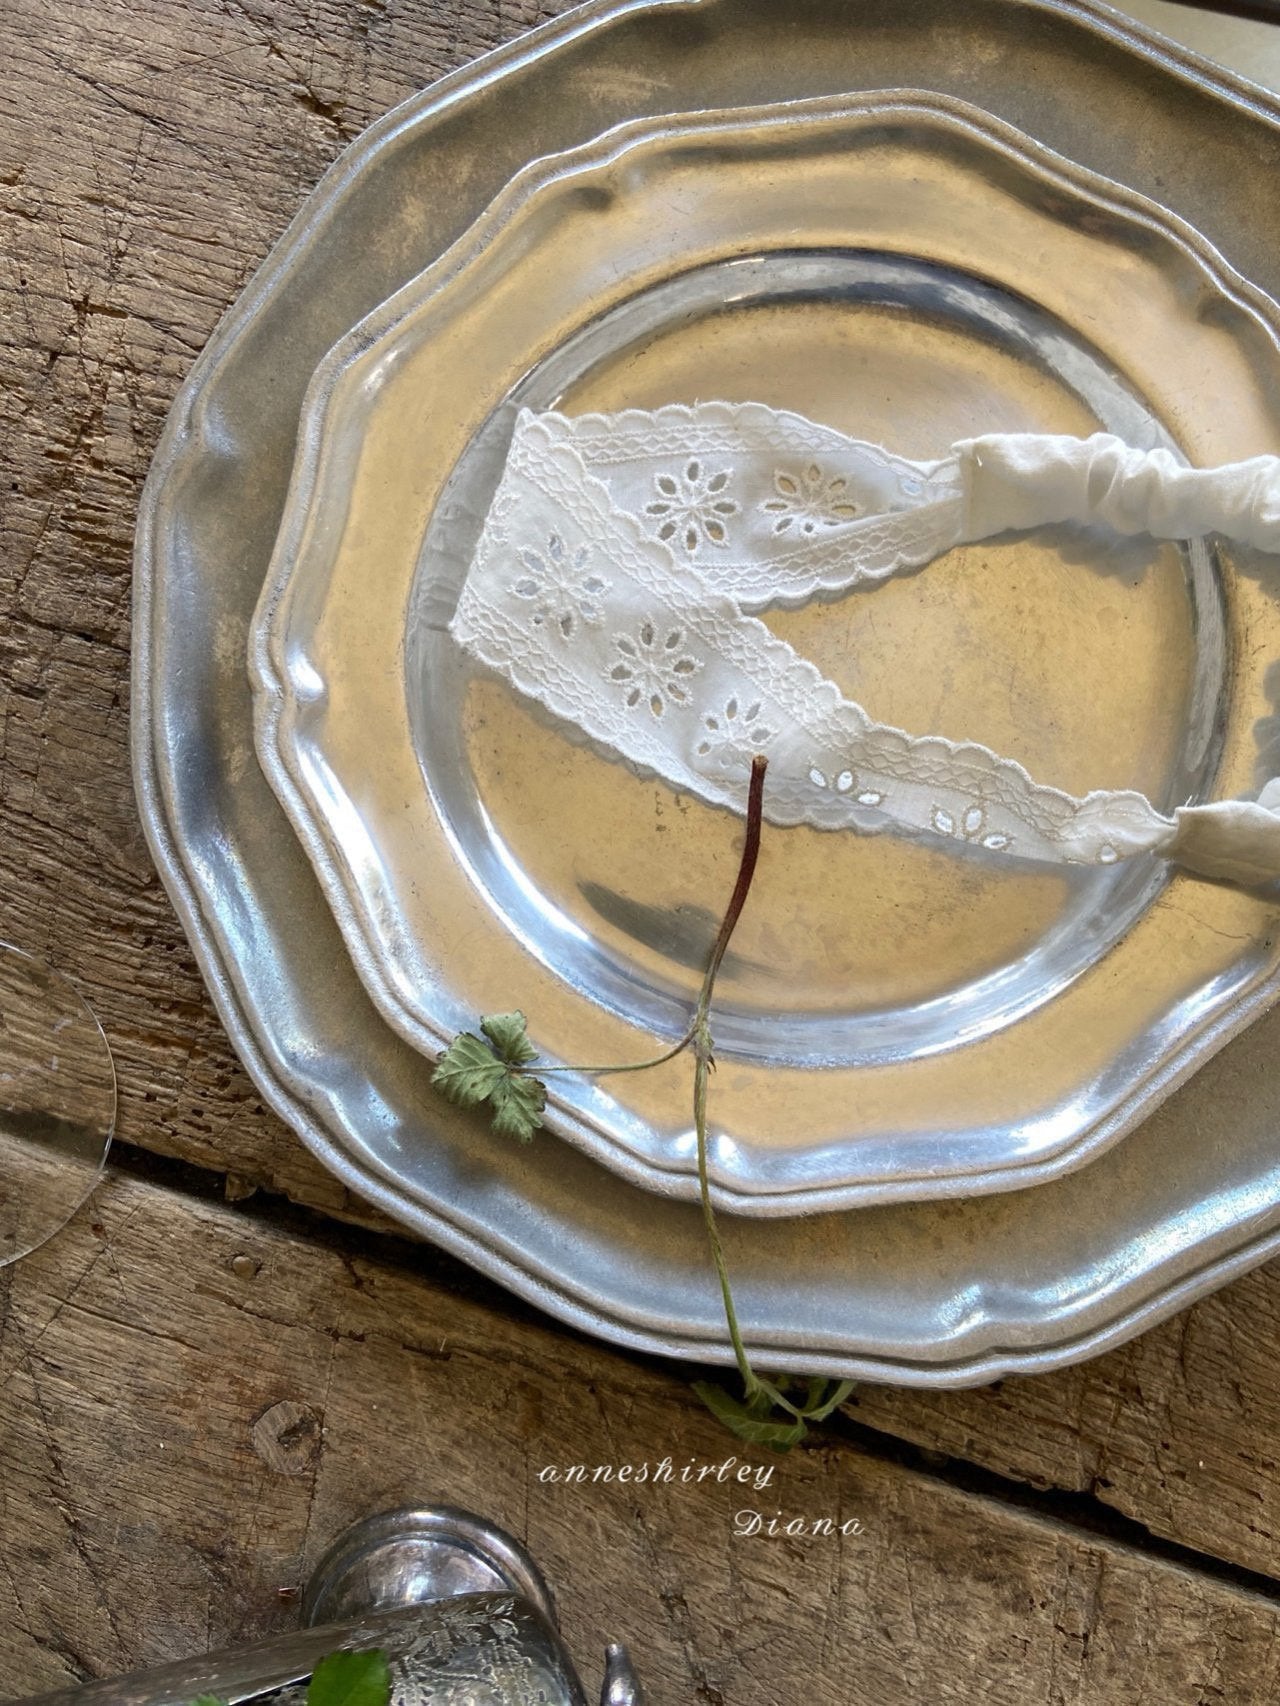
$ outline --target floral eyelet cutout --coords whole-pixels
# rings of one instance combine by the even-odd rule
[[[1085,438],[995,433],[949,445],[935,461],[913,461],[804,417],[760,404],[713,402],[603,415],[519,414],[504,471],[451,623],[451,635],[472,656],[638,771],[720,807],[743,812],[752,756],[769,756],[764,815],[777,824],[907,835],[979,858],[1106,867],[1153,852],[1207,876],[1256,886],[1280,879],[1280,778],[1267,783],[1256,800],[1224,800],[1162,813],[1137,790],[1098,790],[1076,797],[984,746],[881,724],[758,620],[758,612],[828,600],[930,562],[957,544],[1013,530],[1070,522],[1184,540],[1215,531],[1262,551],[1280,552],[1280,459],[1269,456],[1207,470],[1188,468],[1170,449],[1138,450],[1104,433]]]

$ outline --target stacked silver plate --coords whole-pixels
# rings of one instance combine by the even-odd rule
[[[679,1031],[734,870],[737,824],[578,747],[460,660],[444,631],[519,405],[603,408],[723,395],[784,405],[919,456],[977,430],[1111,431],[1210,463],[1280,447],[1280,270],[1243,209],[1280,152],[1279,115],[1100,9],[1016,0],[861,21],[855,44],[838,0],[778,11],[741,0],[588,6],[440,85],[377,124],[334,168],[223,326],[177,402],[148,485],[139,535],[134,728],[138,787],[154,850],[235,1043],[267,1098],[352,1188],[564,1318],[631,1346],[715,1361],[729,1356],[697,1206],[685,1064],[622,1080],[560,1079],[546,1137],[517,1150],[431,1092],[430,1057],[479,1011],[525,1006],[540,1048],[561,1061],[635,1059]],[[1209,1059],[1274,999],[1280,944],[1269,900],[1146,869],[1070,878],[1007,872],[900,842],[776,831],[719,989],[712,1167],[746,1336],[766,1366],[959,1385],[1092,1354],[1268,1254],[1280,1228],[1280,1136],[1267,1078],[1270,1018]],[[981,737],[1070,787],[1137,786],[1164,803],[1249,791],[1268,773],[1280,625],[1272,566],[1215,551],[1052,536],[954,552],[943,573],[783,618],[788,636],[895,722]],[[1053,99],[1031,91],[1055,67]]]

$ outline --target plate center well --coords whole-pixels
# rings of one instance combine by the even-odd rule
[[[722,398],[770,402],[921,459],[943,454],[954,440],[990,431],[1115,432],[1140,446],[1171,442],[1149,409],[1080,336],[1038,308],[972,276],[903,257],[839,251],[759,255],[681,274],[615,308],[539,360],[464,453],[423,542],[405,654],[413,738],[434,803],[471,878],[506,925],[566,983],[656,1034],[678,1034],[734,877],[741,822],[606,758],[463,659],[441,628],[498,479],[516,408],[556,407],[570,413]],[[1048,530],[969,546],[876,588],[764,619],[875,717],[916,732],[979,740],[1068,791],[1135,786],[1167,809],[1205,791],[1215,755],[1212,732],[1225,666],[1218,584],[1209,552],[1077,530]],[[1103,872],[1018,865],[899,838],[767,827],[756,885],[719,983],[717,1038],[722,1050],[753,1058],[836,1065],[934,1052],[1002,1027],[1064,988],[1120,938],[1158,890],[1163,868],[1144,860]]]

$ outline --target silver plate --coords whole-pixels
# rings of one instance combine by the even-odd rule
[[[926,459],[980,430],[1111,431],[1136,444],[1178,444],[1195,461],[1249,456],[1280,442],[1280,417],[1261,401],[1280,378],[1275,308],[1153,204],[1087,174],[963,104],[910,92],[631,125],[524,173],[459,244],[336,346],[310,386],[289,503],[254,628],[260,759],[305,844],[367,989],[391,1025],[429,1055],[484,1010],[525,1007],[536,1043],[557,1062],[638,1060],[684,1030],[732,866],[737,824],[584,748],[462,658],[445,631],[519,406],[606,409],[719,396],[762,398]],[[934,843],[776,830],[719,988],[710,1169],[721,1207],[763,1216],[1016,1188],[1079,1166],[1129,1129],[1268,998],[1277,961],[1274,903],[1139,863],[1104,872],[1037,869]],[[1255,788],[1270,659],[1280,656],[1280,618],[1266,586],[1225,556],[1069,529],[959,550],[921,576],[770,620],[886,722],[980,740],[1073,791],[1135,786],[1164,805]],[[692,1198],[698,1190],[687,1059],[649,1076],[552,1078],[548,1124],[640,1184]]]
[[[564,1318],[634,1347],[728,1361],[718,1301],[696,1209],[639,1191],[569,1146],[542,1144],[519,1154],[438,1105],[418,1054],[375,1018],[307,863],[254,760],[244,644],[284,501],[299,402],[314,366],[337,337],[439,254],[531,155],[573,145],[638,112],[906,83],[965,94],[1094,169],[1150,192],[1176,161],[1179,208],[1261,283],[1276,283],[1276,234],[1249,223],[1280,156],[1277,109],[1198,68],[1191,77],[1141,32],[1064,4],[940,7],[908,34],[869,15],[853,40],[841,4],[813,4],[800,13],[732,0],[689,4],[588,8],[472,68],[384,119],[336,166],[222,328],[176,404],[147,489],[139,530],[134,727],[139,792],[154,851],[234,1040],[265,1095],[351,1187]],[[1272,1252],[1280,1219],[1280,1145],[1268,1063],[1280,1026],[1268,1019],[1218,1057],[1129,1140],[1089,1167],[1040,1189],[986,1199],[727,1225],[727,1242],[752,1350],[768,1364],[931,1384],[963,1384],[1090,1355]],[[1047,64],[1062,98],[1044,99]]]

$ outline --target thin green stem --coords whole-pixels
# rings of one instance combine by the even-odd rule
[[[729,1276],[709,1187],[706,1110],[707,1084],[710,1067],[709,1057],[700,1045],[696,1056],[694,1086],[694,1112],[700,1197],[709,1244],[720,1287],[731,1344],[748,1400],[760,1389],[760,1383],[751,1365],[740,1331]]]
[[[760,754],[753,758],[748,795],[745,841],[734,889],[714,943],[699,993],[693,1023],[681,1039],[659,1056],[641,1062],[592,1066],[535,1064],[515,1069],[531,1076],[541,1077],[549,1073],[570,1072],[580,1075],[600,1076],[647,1070],[665,1063],[679,1055],[706,1033],[706,1023],[718,971],[750,890],[759,853],[762,830],[763,787],[767,760]],[[706,1037],[708,1063],[713,1064],[709,1037]]]
[[[527,1075],[540,1078],[547,1074],[562,1072],[597,1076],[642,1071],[664,1064],[684,1052],[694,1040],[695,1032],[692,1026],[678,1042],[659,1056],[636,1063],[584,1066],[563,1064],[545,1065],[535,1063],[515,1069]]]
[[[583,1077],[647,1071],[666,1063],[692,1048],[694,1059],[693,1103],[699,1195],[707,1238],[721,1294],[724,1313],[736,1364],[744,1385],[744,1409],[718,1388],[707,1388],[709,1405],[722,1421],[742,1437],[787,1449],[803,1436],[809,1421],[822,1421],[848,1394],[851,1383],[812,1378],[800,1403],[787,1397],[778,1382],[755,1372],[744,1344],[711,1192],[707,1111],[709,1078],[716,1064],[709,1017],[718,974],[751,889],[761,844],[766,758],[753,757],[748,794],[744,842],[734,887],[709,956],[688,1030],[658,1056],[637,1062],[591,1066],[512,1061],[509,1056],[522,1051],[523,1017],[515,1014],[493,1016],[480,1022],[507,1078],[522,1076],[537,1083],[554,1073],[571,1072]],[[495,1097],[488,1077],[476,1088],[473,1057],[454,1061],[454,1078],[445,1079],[443,1058],[433,1077],[447,1096],[467,1107]],[[767,1421],[768,1413],[775,1409],[794,1419],[792,1424]],[[447,1053],[446,1059],[466,1039],[458,1038]],[[530,1132],[540,1121],[536,1113],[529,1122]]]

